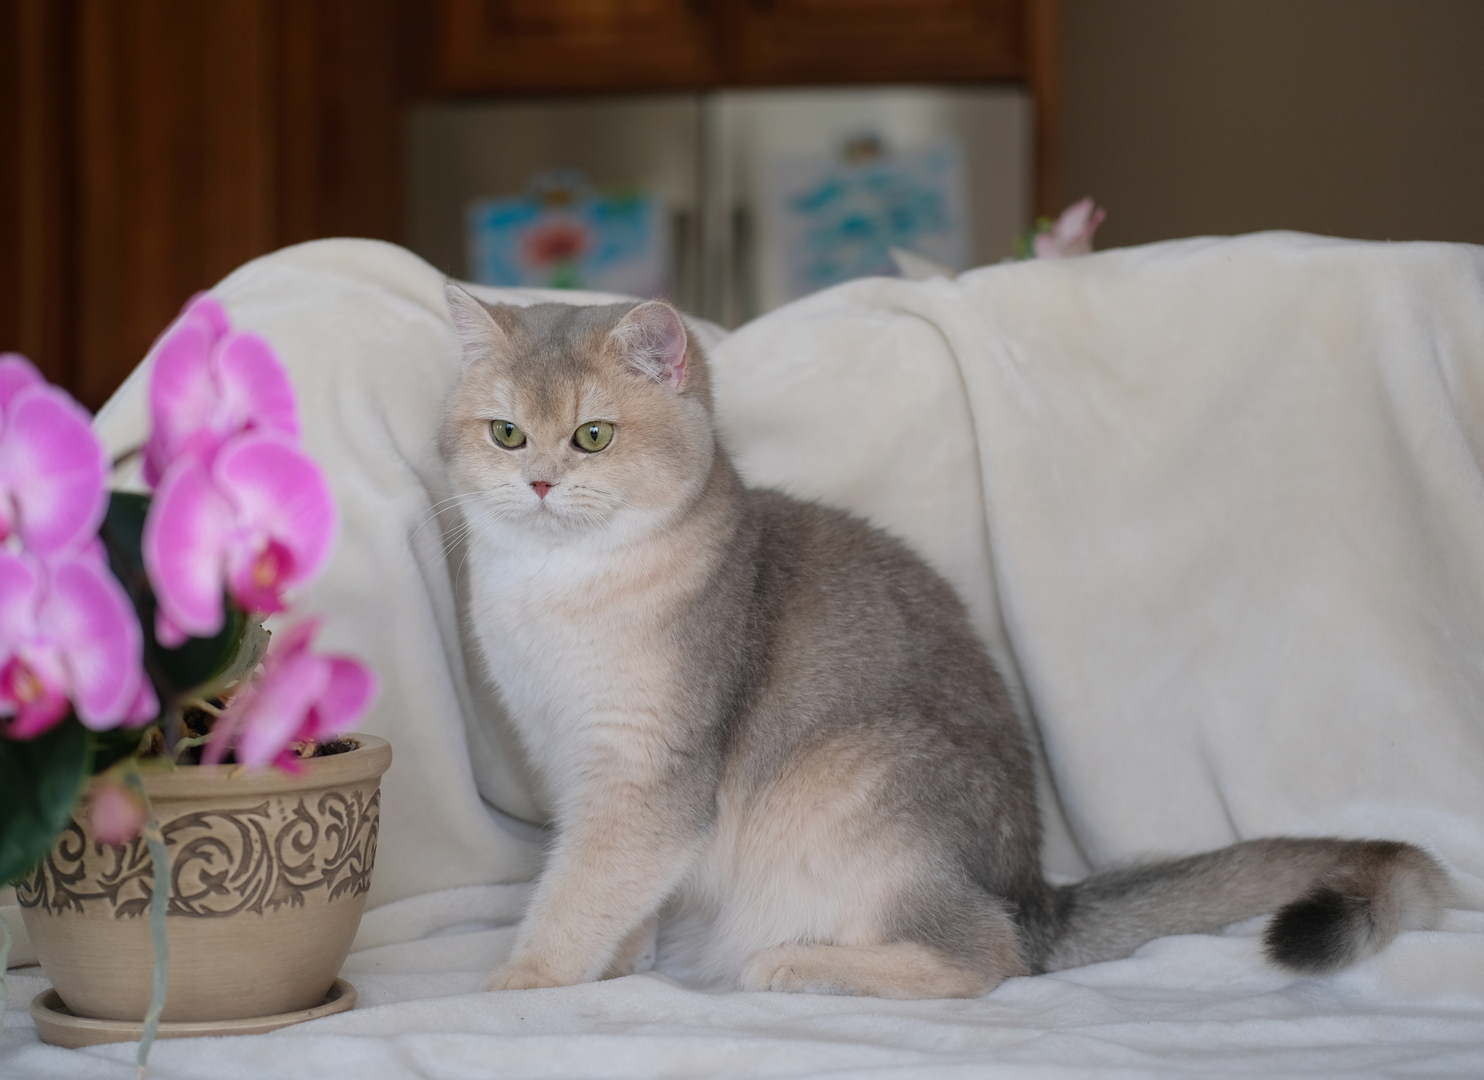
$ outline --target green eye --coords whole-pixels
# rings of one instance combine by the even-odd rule
[[[575,431],[573,440],[575,445],[587,452],[599,452],[609,445],[613,436],[613,424],[602,421],[594,421],[583,425]]]
[[[492,420],[491,425],[491,433],[496,442],[505,447],[513,449],[522,446],[526,441],[526,435],[521,429],[510,421],[502,420]]]

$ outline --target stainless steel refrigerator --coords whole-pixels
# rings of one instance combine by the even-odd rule
[[[573,284],[629,280],[646,283],[624,291],[661,293],[685,308],[732,326],[820,286],[861,273],[894,273],[887,249],[898,245],[955,271],[1007,258],[1031,217],[1031,100],[1017,87],[879,87],[873,86],[439,104],[414,110],[407,131],[407,233],[411,248],[451,275],[514,285],[503,265],[478,257],[484,240],[514,226],[504,208],[553,206],[570,218],[586,198],[597,213],[631,212],[630,233],[647,245],[649,277],[570,279]],[[553,233],[554,258],[575,254]]]

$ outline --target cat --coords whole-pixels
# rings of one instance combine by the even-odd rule
[[[445,292],[463,355],[462,373],[443,410],[439,450],[466,535],[470,619],[481,653],[553,813],[557,834],[509,960],[489,976],[491,990],[569,985],[643,970],[658,949],[661,968],[691,983],[724,988],[924,998],[982,996],[1004,979],[1122,957],[1157,935],[1209,931],[1270,911],[1264,949],[1273,962],[1298,972],[1329,972],[1379,951],[1401,930],[1433,926],[1450,894],[1446,872],[1423,850],[1397,841],[1274,838],[1246,841],[1212,853],[1099,873],[1067,887],[1043,879],[1031,749],[1001,681],[951,587],[899,541],[845,513],[742,484],[717,439],[704,351],[667,303],[485,305],[451,283]],[[843,452],[870,432],[842,432]]]

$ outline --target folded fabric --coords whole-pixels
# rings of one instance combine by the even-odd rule
[[[1445,859],[1472,907],[1484,906],[1484,429],[1484,249],[1462,245],[1360,243],[1289,234],[1171,242],[1083,258],[1002,265],[920,283],[873,278],[815,295],[742,328],[718,348],[718,402],[746,476],[860,511],[910,541],[958,586],[1001,669],[1020,675],[1080,852],[1096,867],[1150,853],[1185,854],[1267,834],[1385,836],[1414,840]],[[1051,869],[1075,874],[1074,851],[1052,848]]]

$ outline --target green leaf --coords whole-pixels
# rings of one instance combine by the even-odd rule
[[[48,852],[58,834],[63,830],[80,798],[85,782],[91,773],[92,753],[90,734],[75,717],[70,717],[37,738],[21,741],[0,738],[0,885],[11,884],[32,870]]]
[[[115,491],[110,493],[109,505],[100,532],[108,551],[111,568],[132,596],[147,592],[152,600],[142,555],[142,532],[151,501],[150,496],[141,493]]]
[[[177,649],[164,648],[154,637],[156,602],[145,568],[142,553],[142,535],[151,497],[131,492],[112,492],[100,535],[108,552],[110,567],[134,603],[145,637],[145,665],[163,699],[176,698],[216,682],[236,657],[247,617],[229,597],[224,596],[225,619],[221,631],[210,638],[190,638]]]
[[[152,649],[154,663],[176,693],[192,692],[215,682],[217,677],[228,668],[237,652],[246,619],[241,610],[229,601],[224,601],[226,614],[222,630],[212,638],[190,638],[178,649],[166,649],[155,643],[152,632],[147,632],[147,653]]]

